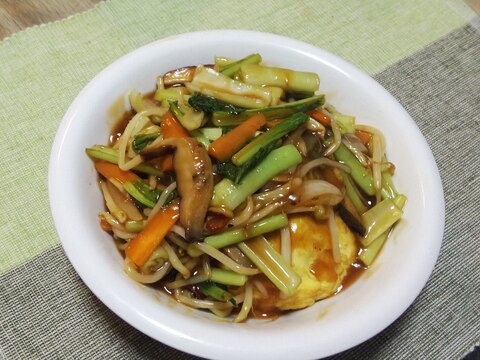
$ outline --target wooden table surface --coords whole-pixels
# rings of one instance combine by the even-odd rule
[[[69,16],[87,10],[102,0],[0,0],[0,39],[7,37],[14,33],[31,26],[49,22],[65,18]]]

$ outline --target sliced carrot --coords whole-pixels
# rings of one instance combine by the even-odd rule
[[[163,134],[163,138],[187,137],[190,136],[186,129],[180,124],[171,111],[167,111],[162,117],[161,125],[161,129]]]
[[[134,173],[130,171],[124,171],[119,168],[118,165],[114,164],[104,161],[99,161],[94,164],[97,172],[107,179],[113,178],[123,184],[127,182],[139,180],[141,178]]]
[[[331,118],[326,114],[320,110],[316,109],[314,109],[307,112],[308,115],[323,125],[326,126],[330,125],[331,122]]]
[[[164,139],[170,138],[181,137],[188,137],[190,136],[186,129],[179,123],[175,117],[172,112],[169,111],[162,116],[161,127]],[[163,159],[161,165],[161,170],[165,172],[173,171],[173,155],[166,155]]]
[[[370,141],[372,137],[372,134],[366,131],[359,130],[355,130],[355,134],[360,141],[366,146],[368,146],[368,144]]]
[[[236,127],[210,144],[208,151],[211,156],[221,161],[227,160],[233,156],[248,140],[255,136],[256,131],[265,125],[266,120],[265,115],[260,113],[252,116]]]
[[[177,221],[179,217],[179,203],[175,201],[165,208],[161,210],[148,222],[144,228],[129,244],[125,251],[126,256],[134,262],[137,266],[141,266],[146,262],[153,252],[160,244],[166,235]]]

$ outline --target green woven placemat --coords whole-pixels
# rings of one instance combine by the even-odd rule
[[[244,1],[240,2],[210,1],[105,1],[93,9],[66,20],[28,29],[0,42],[0,122],[2,126],[0,186],[0,266],[3,312],[10,314],[0,321],[7,341],[1,341],[0,355],[24,357],[28,354],[60,357],[75,354],[67,350],[60,352],[56,339],[40,322],[46,313],[60,314],[51,326],[68,326],[62,320],[74,316],[63,307],[58,299],[68,295],[60,289],[67,287],[81,299],[96,307],[85,316],[85,323],[78,323],[76,336],[88,340],[92,330],[86,326],[100,304],[87,292],[63,257],[49,211],[47,189],[47,171],[49,154],[54,135],[63,115],[76,95],[92,77],[117,58],[144,44],[174,34],[205,29],[238,28],[270,32],[292,37],[326,49],[348,60],[379,79],[396,95],[417,121],[434,151],[435,156],[445,161],[439,164],[446,190],[447,210],[478,213],[478,207],[468,207],[452,197],[467,188],[472,189],[469,195],[478,203],[478,177],[468,162],[465,170],[453,166],[466,159],[458,156],[455,139],[451,139],[451,153],[436,151],[445,147],[443,131],[451,134],[452,127],[441,121],[442,112],[431,113],[433,118],[424,118],[432,108],[424,109],[420,105],[446,106],[444,102],[434,103],[431,94],[450,94],[445,100],[460,107],[453,117],[462,118],[460,99],[473,104],[463,121],[477,126],[460,126],[459,131],[470,131],[464,141],[469,145],[478,133],[478,95],[472,102],[471,97],[478,93],[478,51],[478,34],[475,16],[461,1],[380,1],[360,2],[353,0],[339,2],[323,1]],[[449,308],[459,319],[456,326],[467,325],[455,355],[463,352],[478,339],[478,325],[474,328],[467,318],[478,320],[478,310],[472,314],[478,302],[469,292],[465,298],[469,305],[461,309],[454,304]],[[120,321],[103,307],[101,312],[106,318],[98,324],[104,331],[103,342],[94,346],[92,356],[119,355],[114,352],[101,352],[110,340],[127,341],[121,334],[112,334],[111,323]],[[418,316],[411,320],[412,309],[399,330],[403,344],[409,344],[409,336],[419,329]],[[447,244],[479,235],[478,228],[468,222],[460,238],[448,238],[448,231],[454,231],[454,224],[447,219]],[[456,263],[448,262],[451,257],[442,261],[455,271],[462,271],[458,283],[469,280],[478,270],[468,273]],[[19,332],[22,311],[36,312],[30,318],[31,332]],[[59,276],[52,282],[50,273],[38,272],[38,266],[60,265],[47,270],[64,269],[65,276]],[[41,350],[29,333],[45,338],[50,350]],[[449,74],[429,84],[436,66],[444,66],[438,76]],[[35,306],[29,300],[32,293],[37,293],[44,307]],[[414,86],[402,99],[404,80],[409,79]],[[72,341],[67,332],[61,332],[62,342],[87,347]],[[443,297],[441,286],[447,286],[443,281],[430,291]],[[22,287],[22,276],[27,276],[37,269],[34,277]],[[377,347],[376,355],[393,347],[388,345]],[[421,69],[417,79],[402,75],[406,70],[410,75]],[[474,252],[467,253],[462,265],[469,264]],[[465,58],[450,57],[453,48]],[[422,341],[435,343],[434,338],[425,335]],[[159,346],[141,337],[152,348]],[[417,92],[430,86],[432,92]],[[469,81],[477,81],[467,92]],[[440,63],[428,63],[437,56]],[[470,155],[478,151],[471,145]],[[457,189],[457,184],[463,184],[465,188]],[[442,47],[434,47],[443,40]],[[409,97],[413,92],[418,98]],[[478,291],[478,283],[472,287]]]
[[[465,25],[465,17],[442,2],[399,2],[393,1],[363,4],[353,0],[339,3],[326,1],[305,1],[301,3],[271,0],[258,5],[255,1],[230,2],[218,1],[109,1],[70,19],[26,30],[4,41],[0,46],[0,62],[2,66],[0,81],[1,101],[0,115],[5,135],[0,145],[0,150],[5,160],[0,183],[2,200],[0,211],[3,215],[0,231],[3,239],[0,261],[0,271],[5,271],[58,243],[48,212],[46,177],[48,155],[54,134],[64,113],[76,95],[92,77],[115,59],[144,44],[173,34],[198,30],[220,28],[244,28],[287,35],[324,48],[352,62],[367,72],[374,73],[414,52],[456,28]],[[27,203],[31,211],[23,211]]]

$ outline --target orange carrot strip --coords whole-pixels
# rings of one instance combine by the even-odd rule
[[[370,141],[372,137],[372,134],[368,132],[360,130],[355,130],[355,134],[360,141],[366,146],[368,146],[368,144]]]
[[[161,128],[163,135],[163,139],[178,137],[189,137],[189,134],[177,120],[171,111],[169,111],[162,116]],[[166,155],[163,159],[161,165],[161,170],[165,172],[169,171],[173,171],[173,155]]]
[[[144,228],[129,244],[125,251],[126,256],[134,262],[138,266],[142,266],[146,262],[153,252],[160,244],[166,235],[177,221],[179,217],[179,205],[177,201],[160,211],[148,222]]]
[[[226,134],[222,136],[210,144],[208,151],[211,156],[221,161],[227,160],[233,156],[248,140],[255,136],[256,131],[264,125],[266,121],[266,117],[260,113],[252,116]]]
[[[186,129],[181,125],[175,117],[172,112],[168,111],[162,117],[161,125],[161,129],[163,134],[163,138],[186,137],[190,136]]]
[[[308,115],[323,125],[326,126],[330,125],[331,122],[331,118],[323,112],[319,110],[315,109],[314,109],[307,112]]]
[[[130,171],[124,171],[120,169],[117,165],[104,161],[99,161],[94,164],[97,172],[107,179],[113,178],[123,184],[127,182],[139,180],[141,178],[134,173]]]

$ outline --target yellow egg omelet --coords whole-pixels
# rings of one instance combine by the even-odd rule
[[[287,297],[279,296],[276,300],[276,307],[281,310],[286,310],[303,308],[311,305],[316,301],[333,295],[341,285],[351,264],[355,262],[358,251],[355,237],[339,216],[335,217],[340,245],[341,260],[337,265],[333,258],[329,227],[327,221],[320,222],[307,215],[297,215],[289,217],[292,253],[292,267],[302,280],[294,295]]]

